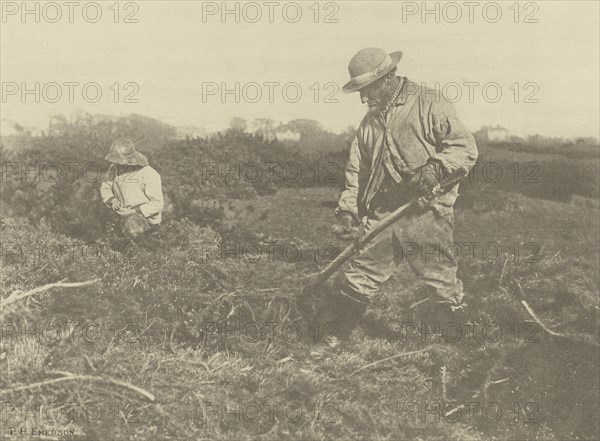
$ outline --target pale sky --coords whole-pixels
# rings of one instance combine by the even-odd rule
[[[334,132],[359,123],[365,111],[358,94],[342,94],[341,87],[349,78],[347,68],[350,58],[361,48],[373,46],[405,53],[398,66],[399,73],[415,81],[443,87],[456,82],[444,89],[452,99],[461,93],[455,104],[460,117],[468,128],[475,131],[483,124],[499,124],[520,135],[539,133],[548,136],[599,136],[600,117],[599,62],[599,1],[557,1],[521,2],[516,9],[513,1],[499,3],[502,16],[493,24],[497,11],[491,2],[475,2],[471,24],[466,2],[439,3],[439,24],[433,13],[421,18],[421,2],[321,2],[316,24],[314,2],[298,2],[302,15],[296,23],[290,23],[298,11],[293,2],[273,2],[273,24],[270,20],[268,2],[238,3],[240,24],[234,14],[220,17],[221,2],[178,1],[148,1],[121,3],[118,23],[114,23],[113,1],[99,3],[103,14],[97,23],[88,23],[82,14],[83,0],[73,11],[73,23],[69,23],[69,6],[55,1],[62,15],[56,24],[47,21],[55,19],[58,9],[43,2],[28,2],[30,9],[39,7],[39,24],[34,12],[22,18],[21,2],[2,2],[1,45],[2,117],[25,125],[46,127],[48,116],[83,111],[116,115],[140,113],[177,126],[193,125],[214,131],[227,126],[232,117],[256,118],[265,117],[284,122],[297,118],[315,119]],[[240,102],[236,104],[234,95],[204,95],[203,90],[215,83],[234,90],[236,81],[240,86]],[[82,94],[82,85],[97,82],[103,94],[97,103],[86,102]],[[123,103],[124,97],[135,88],[123,89],[127,82],[137,83],[136,103]],[[35,93],[21,97],[22,84],[35,91],[35,82],[40,83],[40,103],[35,103]],[[57,103],[50,103],[57,91],[51,82],[60,83],[62,95]],[[120,83],[119,103],[114,103],[113,83]],[[68,83],[74,81],[74,102],[69,104]],[[129,12],[139,23],[122,23]],[[259,83],[262,95],[255,104],[257,88],[249,82]],[[290,102],[299,86],[302,95],[298,102]],[[86,17],[93,21],[96,11],[89,6]],[[263,83],[272,81],[273,103],[269,102],[269,86]],[[473,83],[473,102],[469,102],[469,82]],[[215,15],[203,15],[203,10],[219,9]],[[262,14],[257,23],[249,23],[258,11]],[[329,13],[338,23],[323,22]],[[493,102],[498,87],[503,96]],[[457,14],[456,4],[462,16],[452,24]],[[433,11],[437,4],[431,1],[427,6]],[[288,84],[286,100],[281,89]],[[87,98],[95,97],[91,87]],[[335,102],[324,102],[328,95]],[[232,10],[236,2],[227,3]],[[486,84],[488,95],[482,95]]]

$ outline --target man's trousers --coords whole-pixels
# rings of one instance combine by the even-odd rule
[[[345,274],[345,291],[361,297],[373,298],[377,293],[381,284],[389,279],[396,267],[402,262],[407,262],[425,289],[440,300],[448,300],[454,303],[460,303],[464,294],[462,282],[456,277],[457,263],[452,251],[454,219],[453,208],[434,203],[431,207],[420,209],[410,209],[396,222],[381,232],[360,253],[351,260]],[[394,191],[381,192],[374,196],[371,204],[373,208],[368,216],[365,228],[367,232],[379,221],[416,196],[413,192],[397,187]]]

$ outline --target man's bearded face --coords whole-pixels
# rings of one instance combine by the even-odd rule
[[[369,111],[371,113],[381,113],[392,96],[393,92],[389,86],[390,82],[386,82],[386,77],[383,77],[359,90],[360,94],[361,102],[368,105]]]

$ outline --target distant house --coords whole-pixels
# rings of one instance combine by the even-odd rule
[[[511,138],[511,134],[509,130],[499,125],[493,126],[484,126],[474,134],[476,139],[484,141],[490,143],[497,143],[509,141]]]
[[[294,141],[298,141],[300,138],[300,133],[289,130],[285,130],[287,131],[280,132],[276,132],[275,136],[277,140]]]

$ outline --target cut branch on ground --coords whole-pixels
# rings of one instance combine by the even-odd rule
[[[423,349],[414,351],[406,352],[385,358],[368,364],[354,371],[348,375],[349,377],[354,375],[357,373],[388,361],[398,358],[419,353],[425,352],[430,350],[431,348],[428,347]]]
[[[24,385],[8,389],[0,390],[0,395],[8,395],[17,392],[42,387],[48,386],[67,381],[78,381],[101,382],[110,384],[124,388],[137,393],[152,402],[156,399],[154,395],[139,387],[123,381],[110,378],[86,375],[79,375],[64,371],[53,371],[54,374],[63,375],[60,377],[46,380],[39,382]]]
[[[518,300],[535,322],[549,335],[555,337],[569,340],[588,344],[594,346],[600,346],[600,343],[590,335],[577,334],[573,333],[565,334],[553,331],[541,320],[527,301],[522,287],[519,281],[515,281],[519,291]],[[504,292],[510,295],[508,290],[502,287],[500,287]]]
[[[52,283],[23,292],[19,290],[12,293],[6,298],[0,301],[0,308],[3,308],[15,302],[28,297],[47,291],[54,288],[70,288],[86,286],[96,283],[100,280],[99,279],[95,279],[83,282],[63,282],[67,279],[64,279],[58,282]]]

